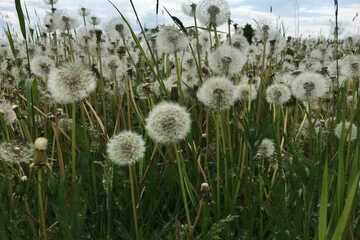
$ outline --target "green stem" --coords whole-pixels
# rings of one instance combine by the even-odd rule
[[[188,227],[189,228],[188,239],[192,239],[192,226],[188,204],[185,190],[184,177],[183,173],[182,160],[179,154],[176,144],[174,144],[174,149],[176,157],[176,159],[179,175],[182,195],[185,211]]]
[[[76,181],[76,157],[77,159],[76,152],[76,103],[72,103],[72,142],[71,146],[72,158],[71,166],[72,174],[72,182],[75,183]]]
[[[132,208],[133,214],[133,218],[135,230],[136,240],[138,240],[140,239],[138,223],[138,219],[136,206],[135,189],[134,178],[133,173],[133,169],[132,165],[129,165],[129,177],[131,190]]]
[[[38,202],[39,210],[40,234],[40,239],[42,240],[46,240],[47,238],[47,231],[46,224],[44,207],[43,200],[43,192],[42,188],[43,180],[43,173],[41,168],[39,168],[37,174],[37,186]]]

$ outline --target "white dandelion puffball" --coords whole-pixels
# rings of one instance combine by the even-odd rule
[[[17,116],[14,110],[12,105],[8,102],[3,100],[0,100],[0,116],[3,115],[3,119],[5,120],[5,123],[10,125],[14,123],[17,119]]]
[[[181,6],[182,10],[185,15],[192,17],[194,17],[194,13],[196,12],[197,2],[198,1],[187,0],[185,1],[181,4]]]
[[[252,101],[256,99],[257,97],[257,89],[255,84],[242,83],[237,86],[235,91],[236,93],[236,98],[240,101]]]
[[[145,144],[142,136],[136,133],[129,131],[122,131],[117,135],[112,137],[109,141],[107,145],[107,153],[110,160],[114,163],[121,166],[133,164],[140,160],[144,157],[145,149]]]
[[[185,138],[189,132],[191,128],[191,120],[190,115],[186,109],[182,106],[176,103],[168,102],[164,101],[155,106],[149,114],[146,120],[146,129],[148,134],[155,142],[162,143],[175,143]]]
[[[231,14],[230,12],[230,8],[228,2],[224,0],[202,0],[197,7],[197,16],[200,22],[205,25],[207,26],[211,24],[212,25],[219,26],[225,23],[229,20]]]
[[[273,84],[267,88],[266,93],[266,99],[268,103],[273,104],[282,105],[289,101],[291,97],[291,92],[289,88],[285,85],[283,84]]]
[[[236,99],[235,90],[235,86],[231,81],[224,77],[213,77],[203,83],[199,89],[197,93],[197,99],[201,102],[206,106],[211,109],[220,110],[224,110],[228,109],[233,106]]]
[[[106,24],[105,28],[105,32],[106,32],[108,37],[113,41],[115,40],[119,40],[123,38],[125,39],[129,37],[130,35],[130,31],[126,23],[120,18],[117,17],[112,19]]]
[[[209,64],[210,68],[218,73],[228,75],[232,75],[240,72],[246,62],[246,55],[244,55],[241,51],[234,47],[230,46],[226,44],[224,44],[209,54]]]
[[[326,78],[321,75],[317,73],[307,72],[303,73],[302,73],[295,78],[290,84],[292,93],[298,100],[305,101],[312,100],[323,97],[328,91],[329,89],[329,82]]]
[[[46,76],[50,73],[51,69],[55,66],[54,61],[48,57],[43,55],[37,55],[39,56],[35,56],[31,61],[31,71],[35,74],[39,76]]]
[[[232,46],[238,49],[243,53],[241,54],[247,55],[250,46],[248,40],[242,35],[242,31],[241,33],[237,33],[233,35],[231,41],[232,39]]]
[[[61,31],[66,31],[74,29],[78,27],[79,25],[79,21],[68,13],[64,11],[60,10],[62,11],[57,10],[54,14],[54,18],[53,18],[56,29],[58,29]]]
[[[185,34],[180,31],[177,27],[173,26],[165,26],[160,29],[160,30],[156,38],[158,50],[162,53],[169,54],[182,51],[186,49],[189,43],[188,39]]]
[[[33,160],[33,155],[34,157],[33,150],[33,146],[29,144],[24,144],[14,141],[10,142],[4,142],[0,144],[0,161],[6,162],[12,164],[24,163],[28,163]]]
[[[91,71],[85,66],[81,64],[75,63],[69,63],[58,69],[54,68],[49,74],[48,85],[48,90],[52,98],[58,103],[67,104],[79,101],[89,96],[96,88],[96,78],[92,71]]]
[[[259,146],[258,147],[257,153],[259,156],[269,158],[273,156],[275,152],[275,145],[273,140],[266,138],[264,138],[261,142]]]
[[[347,121],[339,123],[339,124],[336,126],[334,131],[337,138],[340,139],[342,138],[343,134],[346,134],[343,136],[347,138],[344,138],[350,141],[353,141],[357,139],[357,127],[355,124],[351,124],[351,123]]]

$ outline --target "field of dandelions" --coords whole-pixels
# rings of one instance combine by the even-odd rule
[[[205,0],[184,3],[182,9],[194,23],[185,27],[181,20],[167,12],[173,24],[146,30],[140,20],[135,27],[130,25],[125,15],[110,0],[103,3],[113,5],[115,19],[101,23],[94,10],[80,8],[76,17],[56,7],[57,0],[45,0],[50,9],[41,23],[35,23],[29,16],[27,6],[19,0],[13,2],[18,16],[18,31],[6,26],[0,44],[0,239],[59,240],[83,239],[178,240],[263,240],[353,240],[360,239],[360,206],[359,202],[360,152],[358,133],[359,120],[360,38],[339,39],[337,25],[331,38],[296,38],[288,36],[281,27],[260,21],[243,25],[232,22],[229,4],[224,0]]]

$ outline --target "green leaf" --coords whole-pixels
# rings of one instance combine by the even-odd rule
[[[319,240],[326,240],[327,224],[327,216],[328,196],[328,161],[326,160],[324,168],[322,183],[322,187],[320,204],[319,223],[319,230],[318,228],[319,234]]]
[[[351,213],[353,202],[354,201],[358,185],[360,174],[360,173],[358,173],[353,181],[351,185],[351,187],[347,196],[344,208],[341,215],[338,223],[337,224],[332,240],[337,240],[342,239],[342,236],[345,230]]]
[[[20,27],[21,31],[22,34],[25,40],[27,39],[26,32],[25,21],[24,14],[22,9],[21,2],[20,0],[15,0],[15,5],[18,17]]]

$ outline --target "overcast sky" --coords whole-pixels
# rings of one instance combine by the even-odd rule
[[[325,36],[329,35],[331,23],[334,18],[334,0],[228,0],[231,7],[231,16],[234,21],[242,25],[247,22],[254,23],[254,19],[271,21],[274,23],[283,23],[288,35],[294,35],[296,30],[296,19],[299,19],[300,25],[300,33],[304,36],[310,35],[317,36],[321,34]],[[86,7],[92,9],[92,14],[101,18],[103,22],[116,15],[115,11],[106,0],[59,0],[57,6],[60,9],[65,9],[75,14],[80,7]],[[344,35],[360,34],[360,16],[356,17],[358,12],[360,15],[360,5],[359,0],[339,0],[340,8],[339,15],[340,23],[345,28]],[[156,0],[133,0],[140,17],[145,26],[151,27],[157,24],[165,24],[171,22],[168,16],[161,10],[158,19],[155,14]],[[17,23],[14,5],[14,0],[0,0],[0,26],[5,20],[16,25]],[[160,0],[160,9],[167,8],[171,13],[179,18],[186,24],[191,24],[192,19],[183,15],[181,11],[181,3],[187,0]],[[25,0],[30,13],[33,14],[35,9],[40,18],[48,7],[42,0]],[[129,0],[112,0],[134,25],[135,23],[134,15],[132,11]],[[269,12],[272,6],[272,13]]]

